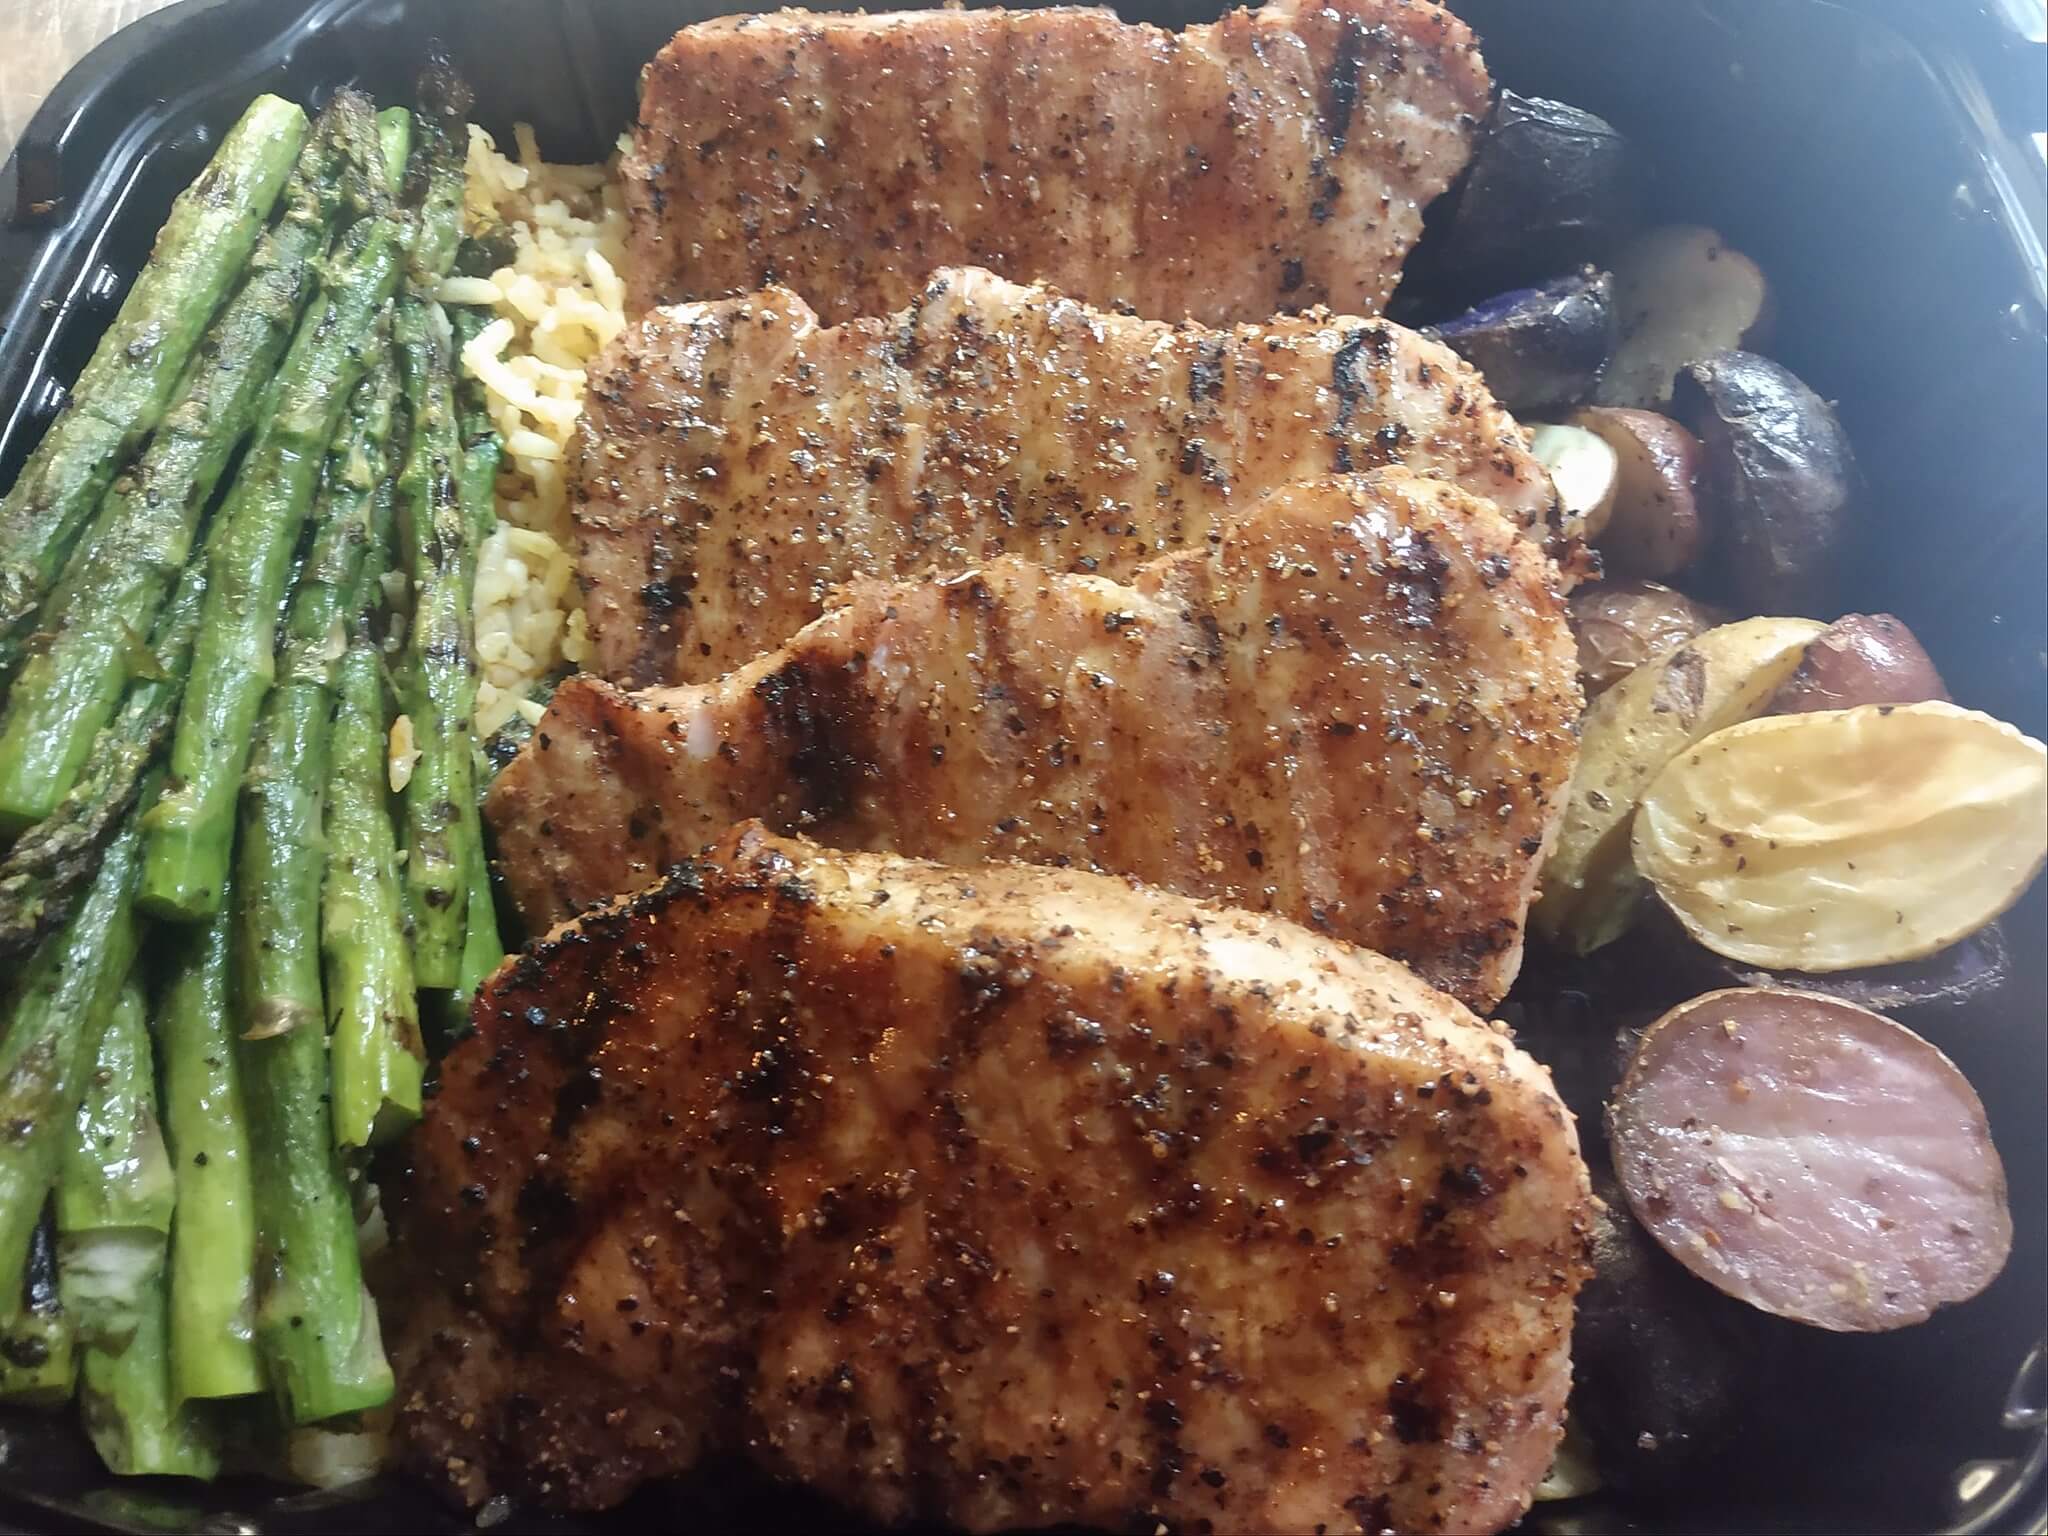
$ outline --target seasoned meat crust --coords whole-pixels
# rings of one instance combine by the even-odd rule
[[[641,896],[567,927],[499,970],[385,1192],[407,1273],[398,1318],[401,1459],[468,1504],[500,1492],[560,1507],[603,1507],[709,1453],[740,1454],[883,1520],[936,1519],[977,1531],[1074,1523],[1136,1529],[1494,1531],[1522,1511],[1558,1440],[1589,1206],[1574,1128],[1540,1065],[1394,963],[1270,918],[1199,904],[1099,875],[1002,864],[969,871],[778,840],[749,827]]]
[[[661,310],[626,328],[597,364],[581,421],[574,498],[580,573],[594,648],[589,670],[626,685],[709,681],[781,643],[820,613],[830,587],[856,577],[960,569],[1008,554],[1122,581],[1162,552],[1203,545],[1257,496],[1288,482],[1397,464],[1436,474],[1497,503],[1510,518],[1546,537],[1557,505],[1549,477],[1474,372],[1445,348],[1390,323],[1316,314],[1223,331],[1120,318],[971,269],[938,273],[911,310],[822,330],[800,299],[775,288],[742,300]]]
[[[1129,875],[1171,890],[1280,914],[1409,963],[1429,982],[1484,1010],[1512,984],[1541,857],[1562,812],[1576,756],[1577,658],[1550,562],[1489,504],[1403,469],[1296,484],[1255,503],[1212,547],[1159,557],[1124,585],[1004,559],[959,576],[853,584],[835,608],[777,649],[710,684],[629,694],[589,677],[563,683],[530,744],[496,781],[487,802],[504,877],[531,931],[646,881],[749,816],[837,847],[892,851],[964,865],[999,856]]]
[[[1045,279],[1090,302],[1159,318],[1230,322],[1325,302],[1352,313],[1377,314],[1391,294],[1426,207],[1465,167],[1491,88],[1470,32],[1444,9],[1415,0],[1282,1],[1175,33],[1120,22],[1108,9],[934,10],[867,16],[788,11],[712,21],[681,30],[644,71],[639,129],[623,168],[630,222],[627,273],[630,308],[788,285],[831,323],[904,306],[937,267],[973,263],[1021,280]]]

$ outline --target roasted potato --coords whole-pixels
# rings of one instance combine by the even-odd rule
[[[1571,406],[1587,398],[1614,348],[1616,337],[1612,278],[1607,274],[1588,269],[1540,287],[1504,293],[1427,330],[1481,371],[1494,396],[1516,414],[1533,414]]]
[[[1757,344],[1766,327],[1770,306],[1768,285],[1756,265],[1712,230],[1697,226],[1665,226],[1646,232],[1617,255],[1612,266],[1621,335],[1613,358],[1595,392],[1595,402],[1607,406],[1664,409],[1672,397],[1674,380],[1680,369],[1697,359],[1732,348]]]
[[[1674,421],[1653,412],[1617,407],[1593,407],[1572,415],[1570,423],[1596,434],[1616,452],[1617,478],[1612,512],[1597,540],[1606,572],[1615,577],[1667,578],[1693,563],[1706,543],[1708,531],[1694,493],[1701,451],[1697,439]]]
[[[1529,429],[1530,451],[1547,468],[1563,511],[1563,531],[1566,536],[1594,540],[1606,526],[1614,505],[1618,473],[1617,455],[1600,437],[1576,426],[1533,423]]]
[[[1763,617],[1714,628],[1634,672],[1591,702],[1582,723],[1580,762],[1555,849],[1546,864],[1530,925],[1545,937],[1585,954],[1615,939],[1628,925],[1641,885],[1630,861],[1629,830],[1641,794],[1675,756],[1724,727],[1753,717],[1796,667],[1806,645],[1825,627],[1810,620]]]
[[[1632,1216],[1619,1184],[1597,1161],[1589,1168],[1599,1201],[1590,1242],[1595,1275],[1580,1293],[1573,1337],[1574,1386],[1567,1412],[1587,1435],[1596,1469],[1614,1487],[1650,1492],[1670,1485],[1727,1440],[1765,1368],[1765,1359],[1750,1346],[1757,1326],[1743,1309],[1702,1284],[1665,1254]]]
[[[1597,259],[1612,248],[1635,221],[1632,154],[1625,138],[1605,119],[1564,103],[1501,91],[1454,206],[1439,257],[1443,268],[1470,291],[1526,284]]]
[[[1821,974],[1895,964],[1930,955],[1997,918],[2023,894],[2048,859],[2048,749],[2005,723],[1943,702],[1753,718],[1712,733],[1671,757],[1642,794],[1631,835],[1633,863],[1694,938],[1718,954],[1748,965]]]
[[[1570,599],[1570,619],[1577,641],[1581,684],[1590,699],[1639,667],[1727,620],[1720,611],[1655,582],[1641,581],[1583,587]]]
[[[1765,1312],[1836,1331],[1884,1331],[1925,1320],[1937,1307],[1973,1297],[1999,1273],[2009,1252],[2012,1230],[2004,1175],[1979,1098],[1958,1069],[1935,1047],[1890,1019],[1828,997],[1782,990],[1730,989],[1684,1002],[1647,1030],[1609,1108],[1608,1129],[1615,1171],[1631,1211],[1668,1254],[1714,1287]]]
[[[1879,704],[1903,704],[1949,700],[1949,694],[1932,660],[1903,622],[1889,614],[1849,614],[1837,620],[1809,645],[1800,665],[1767,706],[1765,714],[1787,714]]]
[[[1737,605],[1775,611],[1799,611],[1825,606],[1850,527],[1858,476],[1849,443],[1832,409],[1790,371],[1768,359],[1740,351],[1722,351],[1689,363],[1681,372],[1672,412],[1702,444],[1698,490],[1702,510],[1715,528],[1717,579]]]

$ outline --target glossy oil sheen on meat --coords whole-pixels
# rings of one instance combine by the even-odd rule
[[[856,577],[959,569],[1007,554],[1121,580],[1164,551],[1202,545],[1258,494],[1296,480],[1397,464],[1436,474],[1494,502],[1538,536],[1547,536],[1556,496],[1520,429],[1449,350],[1390,323],[1315,314],[1222,331],[1121,318],[969,269],[938,273],[909,311],[825,329],[792,293],[772,289],[743,300],[658,311],[626,329],[596,367],[581,424],[575,507],[580,571],[599,675],[628,684],[708,681],[782,642],[819,613],[830,587]]]
[[[623,168],[630,220],[627,275],[632,307],[741,293],[775,282],[797,290],[828,322],[884,313],[910,301],[937,267],[973,263],[1021,280],[1045,279],[1088,301],[1163,319],[1252,320],[1318,303],[1375,315],[1391,294],[1426,207],[1466,165],[1490,85],[1468,30],[1444,10],[1420,0],[1287,0],[1175,33],[1121,22],[1108,9],[940,10],[869,16],[782,12],[716,20],[684,29],[645,70],[636,143]]]
[[[1000,856],[1130,875],[1175,891],[1280,914],[1410,963],[1429,982],[1484,1010],[1513,980],[1540,858],[1566,803],[1580,702],[1573,646],[1551,563],[1489,504],[1405,470],[1289,486],[1254,504],[1215,546],[1158,558],[1127,586],[1005,559],[957,577],[854,584],[841,604],[777,650],[710,684],[627,694],[592,678],[570,679],[487,801],[504,877],[532,930],[650,879],[748,817],[837,846],[895,851],[962,864]]]
[[[1497,1032],[1393,963],[1273,919],[1202,905],[1101,876],[1004,864],[964,871],[872,854],[837,854],[747,830],[629,903],[582,919],[498,972],[385,1193],[406,1273],[397,1318],[400,1459],[470,1504],[498,1493],[564,1507],[602,1507],[709,1454],[739,1454],[882,1520],[928,1519],[979,1531],[1067,1524],[1143,1530],[1489,1532],[1513,1520],[1545,1470],[1560,1430],[1588,1201],[1574,1130],[1543,1069]]]

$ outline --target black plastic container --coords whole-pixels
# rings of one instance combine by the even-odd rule
[[[2034,134],[2048,126],[2041,11],[2028,0],[1454,0],[1482,35],[1495,79],[1524,93],[1555,95],[1611,117],[1647,152],[1658,216],[1715,225],[1771,275],[1780,305],[1774,353],[1839,403],[1870,484],[1852,601],[1903,615],[1936,657],[1958,700],[2048,735],[2048,180]],[[498,131],[528,120],[552,159],[599,160],[633,116],[639,67],[677,27],[732,7],[707,0],[187,0],[117,35],[73,70],[30,125],[0,183],[0,484],[7,484],[116,305],[171,200],[256,90],[312,101],[345,82],[402,101],[430,38],[442,39],[477,90],[479,119]],[[1894,1336],[1841,1337],[1788,1327],[1772,1335],[1778,1383],[1734,1447],[1693,1484],[1666,1496],[1539,1506],[1527,1528],[1563,1533],[2048,1531],[2048,1020],[2048,920],[2039,887],[2008,921],[2016,974],[1992,999],[1914,1023],[1953,1054],[1983,1093],[2011,1181],[2017,1240],[2007,1272],[1983,1297]],[[409,1487],[284,1499],[259,1486],[113,1488],[65,1421],[0,1416],[0,1525],[26,1530],[407,1531],[469,1528]],[[848,1525],[843,1515],[735,1469],[710,1469],[598,1523],[499,1514],[501,1530],[814,1530]],[[1173,26],[1213,14],[1211,4],[1140,0],[1123,13]]]

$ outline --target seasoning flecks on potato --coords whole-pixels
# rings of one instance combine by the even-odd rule
[[[1644,792],[1631,833],[1633,862],[1692,935],[1714,952],[1751,965],[1824,973],[1904,962],[1934,953],[1996,918],[2024,893],[2048,855],[2048,754],[2041,743],[1986,715],[1938,702],[1765,717],[1730,726],[1673,756]]]
[[[1807,645],[1825,626],[1805,619],[1761,617],[1715,628],[1639,669],[1594,700],[1583,717],[1579,767],[1556,847],[1543,872],[1540,899],[1531,914],[1532,925],[1545,936],[1585,954],[1620,936],[1630,921],[1641,884],[1630,861],[1629,826],[1640,796],[1669,761],[1705,737],[1757,714],[1798,664]]]
[[[2004,1175],[1979,1098],[1957,1068],[1936,1048],[1894,1021],[1834,999],[1790,991],[1733,988],[1696,998],[1671,1011],[1646,1033],[1607,1114],[1615,1168],[1637,1220],[1686,1268],[1726,1293],[1767,1312],[1836,1331],[1883,1331],[1922,1321],[1938,1307],[1974,1296],[2002,1270],[2013,1236]]]

